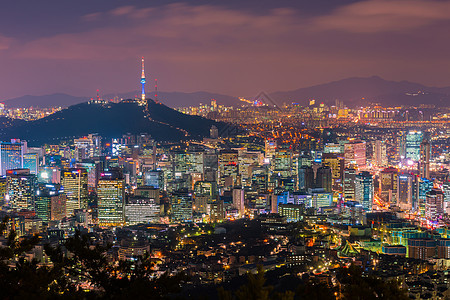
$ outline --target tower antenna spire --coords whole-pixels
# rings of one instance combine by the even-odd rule
[[[145,77],[144,62],[144,57],[142,57],[142,69],[141,80],[140,80],[142,87],[142,88],[141,98],[144,102],[146,98],[145,93],[145,85],[146,81]]]
[[[158,91],[157,84],[157,79],[155,79],[155,102],[158,103],[157,95]]]

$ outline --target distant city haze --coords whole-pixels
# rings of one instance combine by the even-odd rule
[[[363,77],[377,75],[387,80],[416,82],[429,86],[450,86],[449,50],[450,2],[417,0],[413,1],[394,0],[334,1],[199,1],[178,2],[172,1],[114,1],[108,0],[67,2],[52,0],[38,1],[10,1],[3,3],[0,13],[0,101],[25,95],[41,95],[55,93],[95,97],[97,88],[103,95],[139,90],[140,58],[145,56],[148,87],[150,92],[157,77],[159,90],[190,92],[205,91],[234,96],[252,97],[262,90],[269,92],[286,91],[354,76]]]

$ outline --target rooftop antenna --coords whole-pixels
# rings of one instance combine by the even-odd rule
[[[157,96],[158,98],[157,93],[158,92],[157,85],[157,79],[155,79],[155,102],[158,103],[158,99]]]

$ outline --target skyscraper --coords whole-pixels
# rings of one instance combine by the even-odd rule
[[[385,141],[377,140],[376,140],[373,145],[373,149],[372,164],[377,167],[386,167],[388,162],[387,159],[386,145]]]
[[[23,168],[23,155],[26,151],[25,149],[26,145],[19,140],[11,140],[11,142],[0,142],[0,175],[5,176],[7,170],[18,169]]]
[[[23,154],[23,168],[29,169],[31,174],[33,174],[38,175],[39,159],[38,153],[25,153],[27,154]]]
[[[288,177],[292,176],[293,166],[293,161],[292,159],[293,155],[291,147],[277,147],[277,148],[273,157],[270,163],[271,165],[271,174],[278,174],[282,177]]]
[[[66,216],[66,202],[67,198],[61,185],[57,184],[50,184],[40,184],[36,192],[36,197],[35,206],[36,216],[42,219],[42,221],[46,223],[53,220],[60,220]]]
[[[125,181],[120,171],[112,170],[110,171],[106,171],[102,173],[97,187],[98,203],[98,221],[100,226],[118,226],[124,223],[124,208],[125,186]]]
[[[392,205],[397,205],[397,199],[398,187],[397,189],[398,181],[398,169],[391,167],[389,167],[380,172],[379,177],[379,190],[381,199],[387,202]]]
[[[219,160],[218,181],[220,188],[224,187],[226,188],[235,185],[238,174],[238,152],[233,150],[229,151],[221,151],[219,155]]]
[[[364,171],[356,175],[355,186],[355,200],[359,202],[362,206],[365,211],[371,211],[373,204],[373,198],[374,190],[373,179],[372,175],[368,172]]]
[[[357,166],[358,168],[367,166],[366,165],[366,142],[362,141],[352,141],[350,142],[345,144],[344,147],[345,166],[348,167],[353,166]]]
[[[233,207],[238,210],[238,212],[239,218],[243,217],[245,213],[244,198],[244,190],[242,189],[233,189],[232,197],[233,199]]]
[[[399,174],[397,178],[398,178],[397,189],[397,200],[398,198],[397,205],[401,208],[407,210],[411,210],[413,207],[413,202],[412,204],[413,196],[412,198],[413,192],[413,176],[410,174]]]
[[[432,189],[432,190],[426,193],[425,215],[427,219],[432,220],[436,220],[440,215],[441,217],[444,213],[444,196],[443,192],[439,189]]]
[[[187,222],[192,221],[193,215],[193,207],[192,194],[185,190],[181,190],[172,193],[171,205],[172,211],[172,221]]]
[[[352,168],[346,168],[345,170],[344,168],[343,181],[343,187],[344,197],[345,201],[353,201],[355,198],[355,186],[356,174],[356,170]]]
[[[423,132],[419,131],[411,130],[406,134],[405,141],[405,158],[413,161],[418,162],[420,158],[420,152],[421,144],[423,140]]]
[[[335,190],[343,191],[342,190],[343,174],[345,166],[345,161],[342,155],[335,153],[324,153],[322,157],[322,164],[325,166],[329,167],[331,169],[332,177],[332,188]]]
[[[298,174],[298,185],[300,190],[302,190],[307,191],[315,186],[314,181],[315,183],[314,172],[314,171],[312,167],[304,166],[299,169]]]
[[[420,152],[419,171],[420,177],[425,178],[430,178],[430,164],[431,150],[431,146],[429,142],[428,141],[424,139],[422,143],[420,145]]]
[[[323,188],[326,192],[331,193],[332,191],[332,175],[331,168],[326,166],[323,166],[317,169],[316,178],[316,187],[321,188]]]
[[[61,183],[67,196],[67,204],[66,202],[67,216],[72,215],[75,209],[87,208],[88,194],[88,174],[86,169],[80,168],[72,168],[61,171]]]
[[[27,209],[32,210],[34,209],[36,188],[37,186],[37,180],[36,175],[30,173],[29,169],[13,169],[6,172],[8,180],[7,181],[7,192],[6,196],[9,200],[9,204],[11,208],[20,209]]]

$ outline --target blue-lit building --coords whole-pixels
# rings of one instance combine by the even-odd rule
[[[144,173],[143,184],[147,186],[152,186],[155,188],[164,189],[164,172],[161,170],[153,170]]]
[[[5,176],[7,170],[18,169],[23,168],[23,155],[25,151],[25,144],[19,140],[11,140],[11,142],[0,142],[0,175]]]
[[[38,175],[39,159],[38,153],[25,153],[27,154],[23,154],[23,168],[29,169],[31,174],[33,174]]]
[[[422,215],[423,214],[425,213],[426,194],[433,189],[434,184],[431,180],[424,178],[417,178],[416,184],[414,186],[414,208],[419,209]]]
[[[171,205],[172,209],[172,220],[182,222],[188,222],[192,221],[193,217],[193,203],[192,194],[185,191],[180,191],[172,193]]]
[[[355,176],[355,201],[359,202],[363,207],[364,211],[372,211],[374,191],[373,176],[368,172],[363,171]]]
[[[413,161],[418,162],[420,158],[420,146],[423,140],[423,132],[419,131],[410,131],[406,134],[405,141],[405,158]]]

